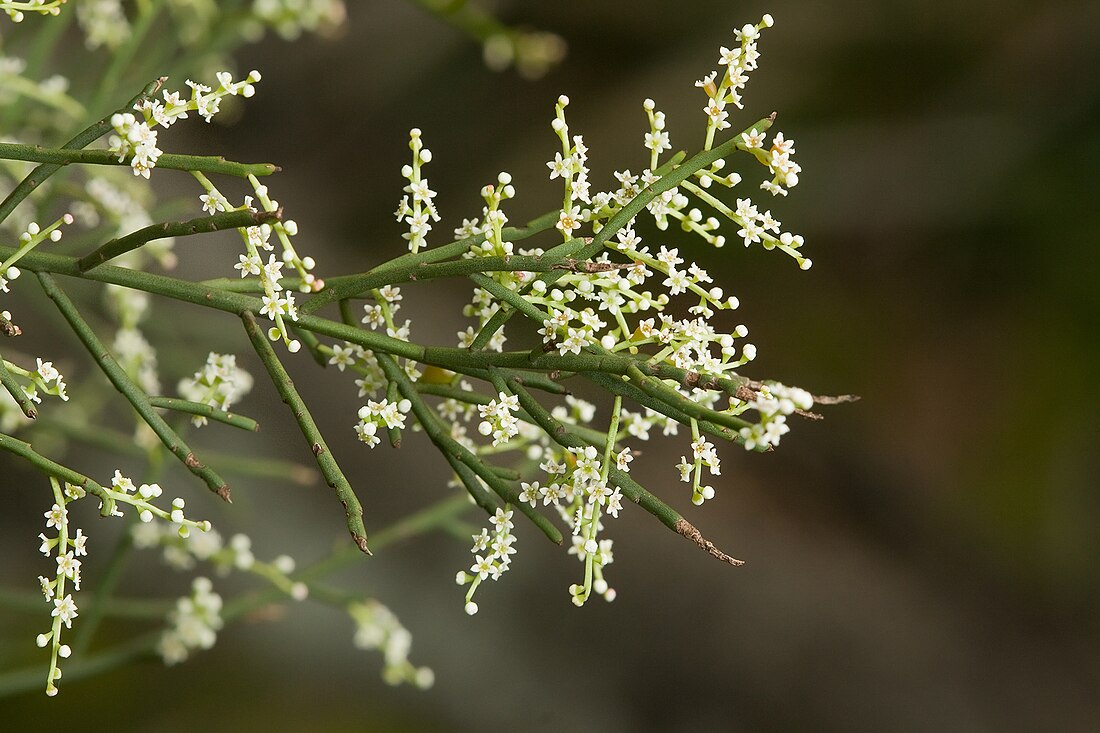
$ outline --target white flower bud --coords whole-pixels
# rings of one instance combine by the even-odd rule
[[[425,148],[419,152],[421,162],[426,163],[432,162],[433,155],[430,149]]]
[[[478,605],[472,601],[470,601],[465,604],[465,612],[469,615],[475,615],[478,611]]]

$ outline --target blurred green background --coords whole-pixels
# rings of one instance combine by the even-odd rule
[[[478,189],[503,169],[512,172],[519,197],[506,209],[517,222],[551,209],[559,193],[543,167],[558,145],[548,126],[558,93],[570,95],[569,124],[588,143],[595,186],[608,186],[612,170],[645,166],[643,98],[667,112],[674,149],[696,150],[701,142],[703,96],[692,83],[713,68],[734,27],[774,14],[737,128],[777,109],[776,129],[795,139],[804,174],[790,197],[766,202],[789,229],[804,234],[814,269],[803,273],[785,256],[737,247],[693,254],[736,296],[760,356],[744,373],[794,383],[818,393],[858,393],[863,401],[827,409],[822,423],[799,422],[773,455],[725,450],[717,500],[695,510],[672,468],[687,439],[642,444],[648,486],[746,565],[736,570],[715,562],[631,506],[611,528],[617,560],[606,572],[619,598],[574,610],[566,591],[580,567],[523,526],[513,573],[479,592],[480,614],[467,618],[452,575],[468,562],[468,546],[440,535],[390,548],[346,575],[349,585],[387,603],[414,634],[412,660],[436,671],[436,687],[427,693],[382,684],[376,657],[350,648],[351,624],[323,606],[292,607],[284,618],[229,627],[213,650],[171,670],[152,662],[68,686],[52,701],[38,693],[0,701],[6,719],[124,731],[230,730],[833,731],[1087,731],[1100,729],[1100,456],[1095,408],[1098,395],[1097,186],[1088,182],[1100,158],[1100,4],[965,2],[619,2],[495,3],[503,20],[559,32],[570,44],[566,61],[538,82],[486,70],[477,45],[410,4],[383,0],[350,4],[346,32],[331,40],[266,41],[238,53],[240,71],[259,67],[265,77],[235,126],[173,128],[168,149],[280,163],[271,189],[301,226],[300,245],[327,272],[360,271],[402,250],[394,219],[409,128],[418,125],[436,157],[427,170],[443,215],[439,236],[481,210]],[[377,528],[443,495],[447,472],[421,435],[399,450],[365,450],[350,438],[355,386],[299,357],[290,364]],[[315,559],[343,537],[338,509],[327,490],[275,483],[237,488],[231,512],[193,496],[224,529],[250,532],[259,555]],[[452,344],[468,286],[405,288],[414,340]],[[5,581],[41,571],[25,516],[44,509],[41,488],[26,489],[4,515]],[[241,410],[264,417],[263,449],[308,462],[306,447],[263,385]],[[136,562],[130,587],[185,589],[150,557]],[[168,332],[181,347],[203,345],[211,326],[188,311]],[[14,661],[41,622],[4,622],[2,649]],[[198,368],[162,355],[167,383]],[[227,329],[223,348],[245,351],[243,338]],[[8,482],[42,483],[13,466]],[[252,437],[232,447],[255,450]]]

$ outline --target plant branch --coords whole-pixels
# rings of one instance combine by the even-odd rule
[[[37,411],[33,404],[8,368],[6,363],[0,354],[0,382],[19,406],[25,416],[31,419],[37,419]]]
[[[385,273],[415,273],[419,266],[464,255],[472,246],[485,242],[485,234],[475,236],[455,241],[441,247],[416,253],[407,253],[376,267],[365,273],[326,279],[326,288],[304,302],[299,308],[299,313],[308,314],[327,304],[343,299],[356,296],[385,284],[406,281],[401,279],[389,279]],[[519,241],[551,228],[558,219],[558,212],[549,212],[529,222],[525,228],[504,228],[501,233],[505,241]]]
[[[77,310],[75,306],[49,273],[39,272],[38,277],[45,292],[54,302],[72,329],[112,384],[130,403],[141,418],[154,432],[171,453],[177,457],[190,472],[203,480],[209,488],[226,501],[230,501],[230,489],[226,482],[212,469],[202,463],[186,443],[156,411],[145,392],[132,380],[115,360]]]
[[[290,408],[307,442],[327,483],[336,493],[345,510],[347,526],[355,543],[362,552],[370,555],[363,517],[363,509],[350,484],[339,467],[303,400],[297,392],[289,375],[278,358],[251,311],[245,310],[241,315],[248,336],[257,354],[260,358],[281,398]]]
[[[50,164],[56,169],[72,163],[117,166],[129,166],[132,156],[120,159],[117,153],[101,149],[46,148],[42,146],[11,143],[0,143],[0,159],[17,160]],[[243,178],[253,175],[258,177],[270,175],[280,170],[278,166],[268,163],[243,163],[226,160],[223,156],[204,156],[163,153],[156,161],[156,168],[219,174]]]
[[[234,414],[206,404],[177,398],[160,396],[149,396],[149,401],[152,406],[205,417],[231,426],[250,431],[259,431],[259,425],[256,420],[243,416]]]
[[[77,270],[82,273],[90,270],[107,261],[138,248],[151,241],[171,237],[178,237],[244,227],[257,226],[266,222],[280,221],[282,217],[282,209],[271,212],[237,210],[217,213],[211,216],[201,217],[185,221],[157,223],[143,228],[122,237],[111,240],[77,261]]]

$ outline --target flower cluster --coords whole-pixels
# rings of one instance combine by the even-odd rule
[[[183,537],[156,525],[138,524],[132,530],[132,543],[138,549],[162,548],[165,562],[179,570],[189,570],[195,567],[196,561],[208,563],[223,577],[233,569],[263,578],[295,601],[302,601],[309,597],[309,586],[293,577],[296,567],[295,559],[283,554],[267,563],[255,558],[250,537],[237,533],[226,542],[215,530]],[[198,578],[191,597],[181,598],[168,619],[170,626],[162,636],[158,648],[166,664],[174,664],[184,661],[193,650],[210,648],[215,640],[215,632],[222,626],[216,612],[222,601],[212,591],[212,582],[205,578]],[[207,599],[204,603],[199,597]]]
[[[57,695],[56,681],[62,677],[57,658],[68,658],[71,654],[71,647],[61,643],[61,628],[71,629],[72,621],[80,614],[71,593],[66,593],[67,583],[71,581],[76,592],[80,590],[82,561],[77,558],[87,555],[87,536],[78,528],[73,534],[69,521],[67,503],[84,495],[83,488],[67,484],[63,491],[59,481],[51,476],[55,503],[45,515],[47,530],[56,530],[56,536],[50,538],[40,532],[42,554],[55,560],[56,568],[53,578],[38,576],[41,589],[47,603],[54,605],[51,614],[54,620],[50,631],[38,635],[36,642],[39,647],[51,646],[51,662],[46,691],[49,696]]]
[[[717,454],[716,447],[704,437],[699,435],[697,423],[692,426],[694,439],[691,444],[693,458],[691,462],[681,455],[678,467],[682,482],[692,482],[693,493],[692,502],[696,505],[702,505],[704,501],[714,498],[716,492],[711,485],[701,485],[703,465],[707,466],[711,475],[715,476],[720,475],[720,460]]]
[[[75,5],[77,21],[85,37],[85,46],[91,51],[103,46],[114,50],[131,36],[132,30],[120,0],[82,0]]]
[[[175,609],[168,615],[171,626],[160,638],[157,649],[166,664],[173,665],[185,661],[194,650],[204,650],[212,648],[216,640],[217,632],[223,627],[223,621],[220,615],[223,603],[221,596],[213,591],[212,583],[208,578],[199,576],[193,580],[191,595],[178,598]]]
[[[581,227],[583,219],[580,205],[575,202],[579,201],[588,204],[592,204],[591,189],[587,164],[587,147],[579,135],[571,138],[565,116],[565,109],[571,100],[565,95],[560,95],[557,102],[552,128],[560,140],[562,149],[547,165],[550,169],[550,180],[561,177],[564,188],[564,197],[563,204],[556,227],[567,241],[573,238],[573,232]]]
[[[359,440],[365,443],[372,448],[381,442],[377,435],[379,428],[398,430],[405,428],[405,416],[411,408],[411,404],[406,398],[394,403],[387,399],[378,402],[371,400],[364,406],[360,408],[358,413],[359,421],[354,427]]]
[[[51,361],[44,361],[36,356],[36,368],[32,370],[24,369],[10,362],[4,361],[3,368],[11,375],[21,377],[26,380],[27,384],[17,385],[27,403],[40,404],[42,400],[40,395],[45,394],[59,397],[64,401],[69,400],[63,375],[56,369]],[[18,398],[17,393],[12,396]]]
[[[334,28],[342,24],[346,15],[346,8],[343,0],[254,0],[251,5],[250,12],[255,21],[271,27],[284,39],[295,39],[305,31],[314,32]],[[246,28],[246,35],[257,36],[257,31],[251,28]]]
[[[482,405],[478,408],[480,416],[483,420],[479,423],[478,428],[479,433],[485,436],[492,436],[494,446],[507,442],[519,433],[519,420],[514,414],[519,408],[517,396],[500,393],[497,399],[492,400],[488,405]]]
[[[47,602],[52,603],[53,624],[49,632],[39,634],[36,641],[39,647],[51,646],[51,662],[46,691],[51,696],[57,694],[56,681],[62,677],[57,658],[68,658],[71,654],[70,646],[61,643],[62,626],[68,630],[79,613],[72,594],[65,592],[70,581],[74,591],[80,591],[82,557],[87,555],[87,537],[79,527],[73,533],[69,518],[69,505],[92,492],[101,500],[101,513],[105,516],[123,516],[118,507],[120,503],[132,506],[142,523],[151,523],[155,516],[169,523],[175,536],[189,538],[191,529],[210,532],[210,522],[196,522],[184,517],[184,499],[174,498],[170,512],[151,503],[164,493],[158,484],[143,484],[139,486],[116,469],[109,489],[88,479],[81,485],[64,483],[51,476],[54,504],[45,514],[46,530],[56,530],[56,536],[38,535],[41,542],[40,550],[45,556],[54,558],[56,565],[55,577],[38,576],[41,590]]]
[[[422,689],[429,689],[434,684],[434,672],[428,667],[416,667],[409,662],[408,657],[413,637],[392,611],[378,601],[371,599],[364,601],[355,601],[348,604],[346,609],[356,626],[353,642],[356,647],[366,650],[377,649],[382,650],[384,661],[382,676],[387,683],[395,685],[405,682]]]
[[[492,533],[486,528],[473,537],[471,552],[475,557],[469,572],[461,571],[456,575],[456,584],[461,585],[471,585],[465,596],[465,609],[468,615],[477,614],[478,604],[473,601],[473,596],[482,582],[487,579],[498,580],[510,567],[511,557],[516,551],[514,545],[516,538],[512,531],[514,527],[512,520],[513,511],[509,505],[496,510],[494,516],[489,519],[493,529]]]
[[[409,248],[412,253],[418,252],[420,248],[426,246],[425,237],[432,228],[431,221],[439,221],[440,217],[432,200],[437,193],[429,188],[428,179],[422,176],[421,167],[432,160],[431,150],[424,147],[421,138],[422,133],[419,128],[413,128],[410,132],[410,141],[409,146],[413,153],[411,165],[405,165],[402,169],[402,174],[409,182],[403,189],[407,195],[403,196],[396,211],[397,222],[403,222],[409,226],[409,231],[401,236],[409,242]]]
[[[789,427],[786,423],[786,417],[798,410],[809,410],[814,405],[814,399],[810,393],[800,388],[786,386],[777,382],[772,382],[760,386],[755,399],[741,404],[740,409],[753,408],[759,415],[758,422],[739,431],[745,448],[749,450],[778,446],[781,437],[789,431]]]
[[[149,305],[149,295],[145,292],[108,284],[104,291],[110,308],[119,320],[119,328],[116,332],[111,349],[116,360],[129,376],[148,394],[153,395],[160,394],[160,382],[157,367],[157,357],[155,348],[147,341],[139,327],[140,323],[148,313]]]
[[[246,251],[233,267],[239,271],[240,277],[257,276],[263,291],[261,313],[276,323],[267,332],[272,341],[283,340],[290,352],[295,354],[301,347],[300,341],[291,338],[287,320],[294,321],[298,319],[297,305],[293,293],[286,289],[290,283],[284,282],[282,271],[284,266],[294,270],[297,275],[295,285],[300,292],[306,293],[320,291],[324,286],[324,281],[311,273],[317,262],[310,256],[299,256],[291,240],[299,231],[294,219],[260,224],[239,229]],[[214,212],[232,210],[228,200],[202,173],[196,171],[192,173],[207,192],[200,196],[205,211]],[[270,198],[268,188],[253,175],[249,175],[248,179],[264,212],[279,212],[279,201]],[[255,212],[252,196],[246,196],[242,209]],[[273,234],[281,246],[281,257],[277,258],[272,252],[276,247],[272,241]],[[266,263],[260,251],[268,253]]]
[[[177,389],[183,398],[210,406],[227,412],[229,407],[250,391],[254,381],[247,371],[237,366],[235,354],[226,355],[210,352],[205,365],[190,378],[186,378],[180,381]],[[197,428],[207,424],[207,419],[200,415],[194,415],[191,420]]]
[[[248,98],[256,92],[253,84],[261,79],[259,72],[253,70],[244,81],[234,82],[230,73],[223,71],[216,74],[219,85],[216,89],[187,79],[186,83],[191,89],[190,99],[182,99],[179,92],[163,91],[164,102],[149,98],[134,109],[141,114],[141,118],[130,112],[113,114],[110,121],[114,132],[109,139],[109,150],[118,155],[119,163],[129,158],[133,174],[148,178],[162,152],[158,147],[157,125],[167,128],[194,110],[209,123],[218,111],[223,97],[240,95]]]

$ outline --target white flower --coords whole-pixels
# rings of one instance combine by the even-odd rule
[[[61,621],[67,628],[71,628],[72,620],[78,616],[77,607],[70,593],[62,599],[56,599],[53,601],[55,607],[50,614],[54,617],[59,617]]]

